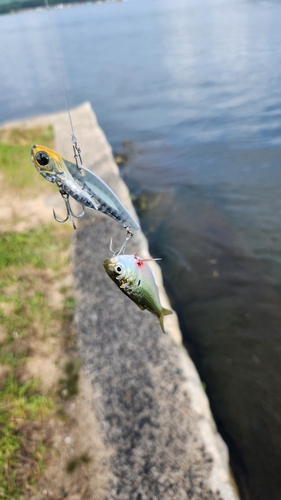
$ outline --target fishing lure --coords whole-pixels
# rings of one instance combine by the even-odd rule
[[[84,207],[102,212],[120,223],[127,230],[127,234],[132,235],[131,229],[138,229],[139,227],[119,199],[106,183],[90,170],[82,165],[79,168],[77,164],[64,158],[59,154],[44,146],[38,145],[34,145],[31,149],[31,159],[37,171],[47,180],[52,183],[56,184],[62,196],[66,206],[67,214],[66,219],[58,219],[53,211],[55,219],[59,222],[65,222],[70,218],[72,222],[74,229],[76,229],[75,223],[73,218],[81,218],[84,214]],[[81,205],[83,210],[81,214],[75,215],[70,207],[69,196],[75,199]]]
[[[134,255],[116,255],[109,259],[105,260],[103,264],[106,272],[122,292],[129,297],[132,301],[136,303],[140,309],[144,310],[146,309],[158,317],[163,333],[164,331],[164,323],[163,319],[165,315],[172,314],[172,311],[162,307],[159,296],[159,291],[154,279],[152,272],[147,262],[159,259],[142,259],[136,254]]]

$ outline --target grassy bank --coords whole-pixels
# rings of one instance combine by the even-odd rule
[[[4,225],[5,231],[0,233],[0,497],[7,499],[29,497],[37,491],[37,485],[50,457],[49,450],[53,446],[54,426],[65,424],[64,400],[77,392],[79,371],[78,363],[70,352],[75,345],[72,321],[74,303],[69,277],[71,273],[69,254],[71,228],[67,225],[61,225],[53,223],[51,209],[45,224],[41,221],[30,230],[28,221],[22,216],[22,230],[14,230],[17,225],[16,208],[25,207],[41,193],[48,194],[53,189],[36,172],[30,161],[30,146],[36,142],[52,147],[53,133],[51,127],[45,129],[0,131],[0,175],[5,205],[2,210],[8,209]]]

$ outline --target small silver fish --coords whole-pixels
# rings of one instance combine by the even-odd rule
[[[147,262],[155,259],[142,259],[136,254],[134,255],[118,255],[104,261],[103,263],[105,270],[109,276],[124,294],[137,304],[139,308],[143,310],[146,309],[158,317],[163,333],[164,331],[164,324],[163,319],[165,315],[173,314],[172,311],[162,307],[159,296],[159,291],[154,279],[152,272]]]

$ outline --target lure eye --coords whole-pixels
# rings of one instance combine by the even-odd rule
[[[36,160],[40,166],[47,166],[49,162],[49,157],[46,153],[41,151],[36,154]]]
[[[115,268],[116,273],[121,274],[122,270],[122,267],[119,265],[118,264]]]

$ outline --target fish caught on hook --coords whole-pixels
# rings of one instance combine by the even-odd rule
[[[137,254],[133,255],[125,255],[115,254],[112,258],[105,260],[103,264],[106,272],[120,290],[134,302],[135,302],[140,309],[144,310],[146,309],[158,317],[162,331],[164,332],[164,316],[166,315],[173,314],[171,310],[162,307],[159,296],[159,291],[154,279],[152,272],[147,262],[160,259],[142,259]]]
[[[82,165],[78,168],[77,164],[66,159],[54,151],[44,146],[38,145],[34,145],[31,149],[31,160],[38,172],[47,180],[52,183],[56,184],[65,203],[67,214],[66,219],[58,219],[54,211],[54,218],[59,222],[65,222],[70,219],[75,230],[74,218],[81,218],[84,214],[84,207],[104,213],[118,222],[127,230],[132,228],[137,230],[139,226],[132,217],[116,195],[105,182],[90,170]],[[83,214],[75,215],[71,208],[69,200],[69,196],[78,202],[83,208]]]

